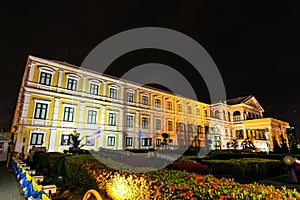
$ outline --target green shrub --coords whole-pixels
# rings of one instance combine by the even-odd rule
[[[257,177],[261,178],[271,176],[279,175],[283,173],[283,166],[284,168],[282,161],[276,160],[265,159],[249,158],[245,158],[241,159],[219,160],[203,160],[202,162],[206,164],[212,169],[214,174],[228,174],[235,175],[238,177],[242,178],[246,178],[250,176],[252,178],[257,178]]]
[[[146,180],[147,184],[143,188],[149,189],[150,199],[234,199],[299,199],[299,193],[295,190],[289,190],[285,188],[277,189],[273,186],[266,186],[255,183],[251,184],[241,184],[236,182],[232,179],[218,179],[210,175],[202,176],[198,174],[184,171],[170,170],[163,169],[142,174],[134,174],[122,172],[107,168],[90,155],[79,155],[66,158],[66,171],[69,178],[73,183],[87,189],[96,189],[100,192],[101,196],[107,196],[106,190],[112,192],[110,186],[114,187],[118,182],[112,181],[114,177],[122,177],[121,183],[128,179],[128,177],[134,177],[131,182],[136,183],[135,179],[142,180]],[[245,159],[242,164],[252,165],[253,161]],[[259,174],[261,169],[257,169]]]

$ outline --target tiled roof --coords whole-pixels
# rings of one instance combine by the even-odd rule
[[[239,97],[227,100],[226,99],[226,104],[231,105],[239,104],[244,102],[253,97],[251,96],[253,95],[249,95],[247,96]]]

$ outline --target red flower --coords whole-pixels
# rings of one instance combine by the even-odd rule
[[[196,175],[195,180],[196,181],[200,180],[201,176],[200,175]]]

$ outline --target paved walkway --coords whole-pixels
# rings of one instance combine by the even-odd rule
[[[22,200],[24,199],[21,193],[21,191],[18,183],[17,182],[16,178],[13,173],[14,172],[9,172],[8,170],[3,163],[0,163],[0,199],[11,200]]]

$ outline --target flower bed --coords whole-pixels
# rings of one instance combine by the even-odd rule
[[[299,199],[300,196],[296,190],[290,190],[285,188],[277,189],[272,186],[266,186],[255,183],[251,184],[241,184],[236,182],[232,179],[218,179],[210,175],[203,176],[198,174],[184,171],[170,170],[164,169],[142,174],[132,174],[123,172],[119,172],[113,169],[108,169],[91,156],[87,155],[80,155],[66,158],[66,167],[68,178],[76,184],[87,189],[97,188],[101,195],[107,195],[106,191],[110,194],[116,195],[113,187],[120,184],[124,187],[131,187],[131,193],[135,195],[126,199],[133,199],[138,196],[143,196],[147,199],[232,199]],[[132,187],[132,183],[140,184],[143,185],[143,190],[138,187]],[[115,195],[114,199],[119,199]],[[118,182],[115,178],[121,180]],[[145,185],[145,180],[147,184]]]

